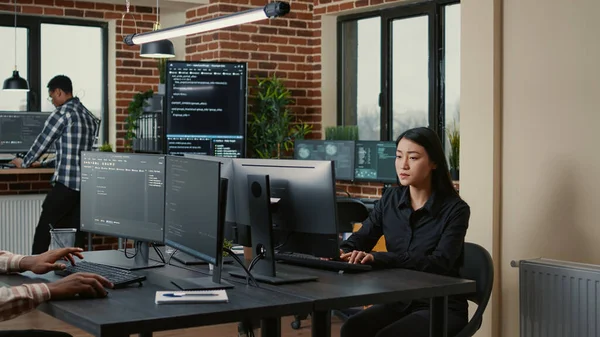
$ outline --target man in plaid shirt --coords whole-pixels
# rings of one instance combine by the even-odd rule
[[[51,283],[33,283],[16,286],[0,288],[0,321],[8,320],[35,309],[40,303],[53,299],[71,298],[76,296],[95,297],[104,297],[108,294],[104,288],[114,287],[108,280],[98,275],[85,273],[75,273]],[[30,271],[36,274],[44,274],[56,270],[65,269],[65,264],[55,262],[61,259],[68,260],[71,264],[75,264],[74,255],[83,259],[81,248],[63,248],[52,250],[36,256],[23,256],[0,250],[0,274],[6,274]],[[27,337],[31,336],[64,337],[71,335],[61,332],[34,330],[25,330],[21,331],[0,331],[0,337],[13,336]]]
[[[26,168],[32,166],[54,144],[56,148],[55,172],[52,178],[53,187],[44,200],[42,211],[34,236],[32,254],[39,254],[47,251],[50,243],[50,224],[54,227],[61,227],[80,228],[80,158],[82,151],[91,151],[95,142],[100,122],[72,93],[73,89],[71,80],[67,76],[59,75],[51,79],[48,84],[49,99],[56,108],[46,121],[42,131],[24,158],[16,158],[11,161],[16,167]],[[79,247],[83,247],[85,236],[78,230],[75,245]],[[48,166],[42,162],[41,166]]]

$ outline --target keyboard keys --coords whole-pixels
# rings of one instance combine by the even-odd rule
[[[62,276],[67,276],[79,272],[83,272],[97,274],[107,279],[113,284],[115,289],[122,288],[133,283],[140,283],[146,279],[145,276],[133,273],[127,270],[122,269],[106,265],[85,261],[78,261],[75,266],[68,264],[66,269],[55,271],[55,274]]]

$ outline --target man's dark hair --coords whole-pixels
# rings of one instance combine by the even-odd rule
[[[49,91],[53,91],[57,89],[60,89],[67,94],[71,94],[73,90],[72,83],[69,77],[68,77],[64,75],[57,75],[48,82],[47,87]]]

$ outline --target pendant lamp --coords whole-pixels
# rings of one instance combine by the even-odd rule
[[[15,68],[13,72],[12,76],[6,79],[3,84],[3,90],[10,91],[29,91],[29,87],[27,82],[24,78],[20,77],[17,67],[16,62],[17,64],[17,7],[16,0],[14,0],[14,44],[15,44],[14,48],[14,52]]]

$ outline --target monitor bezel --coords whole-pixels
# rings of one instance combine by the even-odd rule
[[[244,65],[244,95],[243,100],[244,106],[243,110],[244,115],[242,118],[243,123],[242,132],[243,139],[242,146],[242,150],[239,158],[245,158],[247,154],[247,149],[248,143],[247,139],[248,135],[247,129],[248,117],[248,74],[249,70],[248,66],[248,62],[220,61],[195,61],[173,60],[167,60],[165,67],[165,71],[168,69],[170,64],[187,64],[191,63],[198,64],[223,64]],[[162,153],[169,156],[168,142],[167,138],[168,132],[168,121],[167,106],[169,105],[166,100],[163,106],[162,122],[164,133],[163,131]],[[166,82],[168,81],[168,73],[165,73],[165,98],[169,97],[170,91],[169,87]]]
[[[338,142],[349,143],[352,149],[351,164],[352,168],[351,179],[340,178],[336,173],[335,180],[338,181],[347,181],[351,182],[355,181],[355,177],[356,163],[355,165],[356,157],[356,140],[328,140],[306,139],[299,139],[294,141],[294,160],[305,160],[297,158],[297,151],[299,146],[303,143],[324,144],[328,142]],[[335,164],[335,160],[331,160],[334,162],[334,166]],[[313,159],[305,159],[308,160],[315,160]],[[335,165],[333,170],[335,171]]]
[[[111,237],[122,238],[129,240],[139,241],[143,242],[161,244],[165,244],[165,226],[164,207],[163,205],[162,227],[162,239],[158,240],[148,239],[148,237],[144,237],[136,235],[129,236],[125,236],[120,233],[110,232],[99,230],[90,230],[86,228],[81,228],[81,215],[80,218],[80,230],[83,232],[102,235]],[[129,155],[155,157],[163,157],[164,160],[165,155],[161,154],[132,153],[115,153],[111,152],[91,151],[82,151],[81,153],[82,161],[84,154],[89,153],[97,154],[100,153],[103,155]],[[165,193],[166,185],[166,159],[163,162],[163,204],[164,204]],[[81,212],[81,205],[80,210]]]
[[[392,179],[380,179],[358,178],[356,175],[356,171],[358,163],[358,143],[370,143],[374,144],[381,143],[388,143],[395,144],[395,142],[393,141],[368,140],[359,140],[355,142],[355,162],[354,167],[355,171],[354,173],[355,177],[354,182],[364,182],[379,183],[387,185],[390,184],[396,184],[398,181],[396,176]]]

